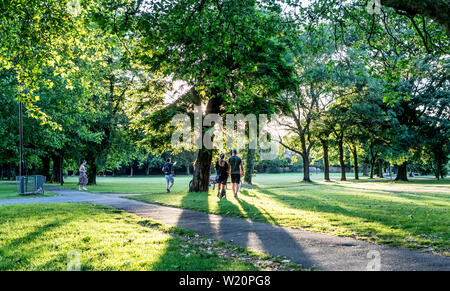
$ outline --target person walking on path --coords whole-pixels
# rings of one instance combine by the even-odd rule
[[[232,151],[232,157],[230,157],[228,161],[230,165],[231,169],[231,178],[233,194],[236,199],[238,194],[241,179],[244,175],[244,171],[242,159],[238,156],[237,155],[237,150],[234,148]]]
[[[220,158],[216,163],[216,167],[217,177],[216,182],[218,186],[218,192],[217,197],[222,198],[226,197],[226,188],[227,180],[230,175],[230,165],[228,161],[225,161],[225,155],[226,154],[222,153],[220,154]]]
[[[88,182],[87,173],[85,166],[87,164],[86,160],[84,160],[81,165],[79,169],[79,181],[78,185],[79,187],[79,191],[82,191],[82,188],[80,187],[83,187],[83,190],[87,191],[87,190],[86,186]]]
[[[166,189],[167,193],[169,193],[174,184],[174,167],[176,164],[176,162],[174,163],[171,162],[171,158],[168,158],[162,168],[162,172],[164,173],[166,181]]]

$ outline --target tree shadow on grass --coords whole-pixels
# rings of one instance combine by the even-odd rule
[[[425,223],[416,219],[415,221],[408,216],[399,216],[394,220],[392,220],[392,212],[388,209],[385,210],[386,206],[374,204],[370,205],[365,201],[361,201],[361,205],[368,205],[363,209],[357,209],[357,203],[351,202],[355,205],[350,205],[348,209],[340,206],[336,205],[337,201],[328,197],[311,194],[300,193],[302,201],[299,201],[299,197],[274,193],[268,190],[262,190],[261,192],[272,197],[276,200],[293,209],[305,210],[325,214],[341,215],[362,220],[356,224],[373,223],[383,225],[386,231],[393,228],[417,236],[421,235],[425,231],[419,232],[415,231],[420,225],[425,229],[429,229]],[[405,239],[405,235],[396,234],[391,232],[385,239],[395,238],[396,244]],[[429,215],[428,210],[416,205],[414,212],[416,217],[418,212],[423,216]],[[389,201],[388,207],[396,209],[407,207],[402,203]],[[353,232],[358,232],[362,230],[361,228],[353,228],[348,226],[354,223],[346,224],[340,221],[339,226],[344,227]],[[366,237],[374,235],[382,236],[382,234],[377,234],[378,230],[374,229],[372,233],[366,233]],[[302,228],[302,225],[298,225],[298,228]],[[441,244],[437,240],[435,244]],[[340,200],[339,202],[345,203],[345,201]],[[427,232],[432,234],[431,229]],[[351,198],[356,198],[352,196]]]
[[[307,267],[312,267],[316,264],[303,250],[301,243],[294,238],[284,229],[273,225],[276,221],[272,216],[263,213],[256,207],[239,198],[230,198],[236,199],[244,212],[236,205],[227,200],[222,200],[218,202],[220,213],[228,212],[235,213],[239,213],[239,217],[246,217],[253,220],[257,217],[260,222],[255,222],[244,219],[240,219],[228,217],[221,217],[217,235],[221,240],[230,242],[235,245],[241,246],[274,256],[285,256],[291,258],[297,263]]]
[[[36,227],[36,229],[28,233],[24,236],[15,239],[0,248],[0,256],[4,258],[1,260],[9,260],[13,262],[5,265],[1,269],[10,270],[25,269],[29,264],[29,259],[37,255],[36,250],[32,253],[23,254],[21,251],[21,248],[43,236],[45,233],[57,228],[67,223],[71,219],[64,219],[62,220],[55,220],[51,222],[41,226]]]
[[[277,220],[267,211],[263,209],[255,207],[255,206],[241,199],[237,199],[238,203],[239,203],[246,213],[246,218],[247,216],[250,220],[259,222],[268,223],[276,225],[279,225]],[[255,196],[250,196],[247,191],[242,190],[240,193],[250,197],[254,197]]]

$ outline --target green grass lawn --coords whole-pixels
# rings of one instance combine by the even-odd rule
[[[57,195],[56,193],[49,191],[45,191],[45,193],[41,195],[20,195],[18,194],[18,190],[16,185],[13,185],[1,183],[0,186],[0,199],[10,199],[23,198],[42,197],[53,196]]]
[[[202,244],[185,238],[194,237],[192,233],[176,228],[167,227],[112,208],[87,204],[35,204],[28,205],[0,206],[0,270],[66,270],[69,263],[72,267],[78,258],[81,263],[81,270],[244,270],[259,270],[260,268],[251,263],[232,256],[221,256],[221,252],[231,251],[247,257],[256,257],[244,249],[229,246],[223,243],[214,243],[207,248]]]
[[[99,185],[88,188],[94,192],[125,193],[147,193],[146,195],[129,197],[146,202],[162,204],[229,216],[245,218],[257,221],[340,236],[352,237],[376,243],[437,253],[450,256],[450,180],[439,181],[418,179],[411,182],[393,182],[378,180],[368,180],[340,182],[336,181],[327,183],[320,181],[321,175],[313,176],[316,182],[309,184],[300,182],[301,174],[258,174],[254,180],[257,186],[243,189],[238,201],[228,191],[228,199],[219,201],[212,190],[208,193],[187,193],[187,185],[190,177],[177,177],[175,186],[170,194],[165,193],[164,177],[116,178],[98,178]],[[75,187],[75,182],[69,181],[67,187]]]

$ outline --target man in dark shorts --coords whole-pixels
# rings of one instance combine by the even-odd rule
[[[162,168],[162,171],[165,176],[166,182],[166,190],[168,194],[170,191],[170,190],[174,184],[174,167],[176,164],[176,162],[174,163],[171,162],[171,158],[168,158]]]
[[[230,165],[231,169],[231,178],[233,193],[235,198],[237,198],[238,190],[239,192],[240,178],[244,176],[244,172],[242,159],[238,156],[237,155],[237,150],[233,148],[232,153],[232,157],[230,157],[228,161]]]

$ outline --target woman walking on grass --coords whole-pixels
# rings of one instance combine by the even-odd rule
[[[87,191],[86,184],[87,186],[88,181],[87,174],[85,166],[88,163],[84,160],[81,166],[80,165],[79,174],[79,181],[78,185],[79,187],[79,191],[82,191],[81,187],[83,187],[83,190]]]

